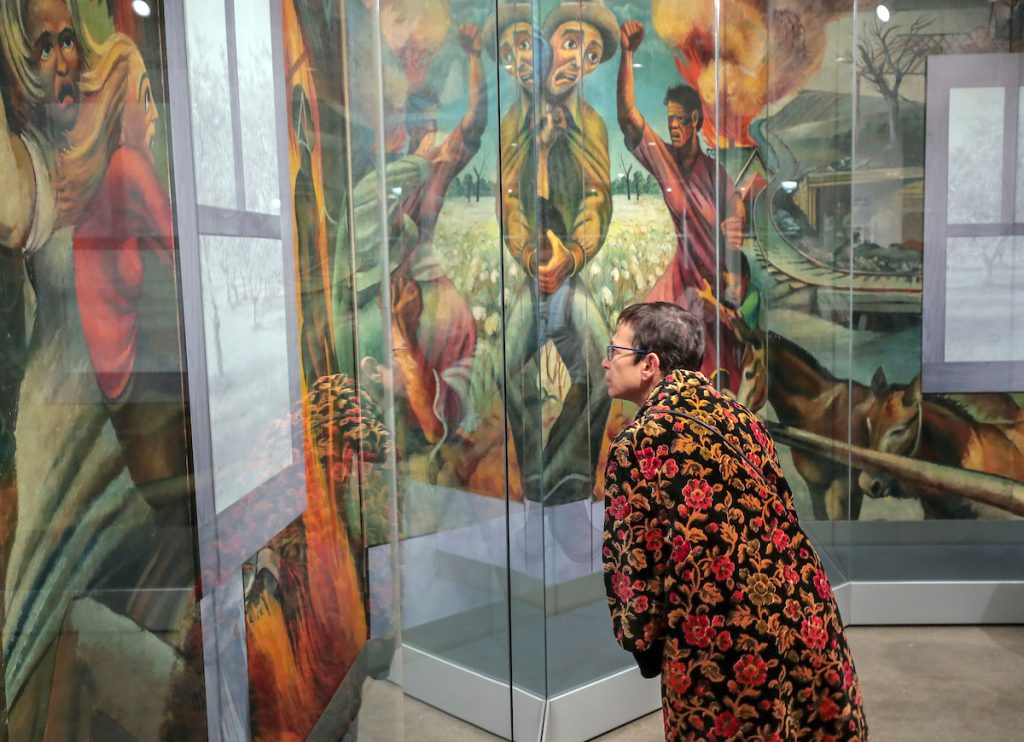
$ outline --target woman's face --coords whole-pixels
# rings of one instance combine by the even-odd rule
[[[74,126],[78,114],[80,63],[77,39],[65,0],[27,0],[25,7],[27,30],[36,69],[43,82],[46,96],[44,102],[47,109],[48,119],[63,132]]]
[[[153,146],[156,134],[156,123],[159,118],[153,98],[149,76],[141,59],[135,58],[131,64],[131,73],[128,80],[129,89],[122,122],[122,133],[124,144],[141,152],[152,162],[153,158]]]

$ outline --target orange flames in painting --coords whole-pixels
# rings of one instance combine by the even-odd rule
[[[279,577],[284,601],[263,594],[256,605],[247,607],[247,641],[254,740],[305,740],[366,643],[368,632],[363,596],[348,536],[338,511],[336,491],[347,479],[351,462],[339,462],[325,470],[311,452],[306,454],[307,508],[298,525],[287,530],[269,545],[281,554],[290,553],[288,539],[305,540],[305,565],[298,559],[282,558]],[[307,432],[306,452],[316,449]]]
[[[652,0],[652,12],[655,31],[666,44],[677,52],[676,63],[682,78],[699,93],[704,103],[705,118],[703,132],[706,142],[718,142],[720,146],[753,146],[749,131],[750,124],[767,105],[795,92],[820,68],[825,52],[825,28],[828,23],[852,11],[853,0],[722,0],[719,18],[718,67],[714,65],[716,20],[713,0]],[[855,0],[857,5],[870,6],[869,0]],[[720,107],[716,110],[716,92]]]

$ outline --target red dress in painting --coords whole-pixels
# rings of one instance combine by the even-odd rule
[[[687,308],[705,319],[706,353],[701,371],[710,378],[719,367],[728,373],[725,385],[734,392],[738,389],[741,345],[727,321],[717,322],[715,311],[698,298],[697,292],[715,288],[718,269],[716,237],[719,231],[718,223],[727,215],[718,213],[717,204],[733,204],[738,198],[735,185],[724,169],[702,152],[698,152],[692,170],[684,177],[675,147],[663,140],[645,123],[641,140],[631,151],[660,184],[665,202],[671,213],[678,241],[672,261],[643,301],[668,301]],[[722,189],[721,198],[716,199],[716,167],[718,181]],[[721,350],[721,358],[715,358],[718,346]]]
[[[153,172],[151,163],[137,149],[121,147],[113,152],[103,181],[74,233],[74,280],[83,333],[95,376],[123,450],[131,475],[137,485],[184,474],[184,399],[173,240],[173,222],[169,197]]]

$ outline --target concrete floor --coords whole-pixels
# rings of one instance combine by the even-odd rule
[[[975,740],[1015,742],[1024,738],[1024,626],[930,627],[851,627],[847,629],[861,683],[872,741],[878,742],[938,742]],[[359,742],[394,742],[414,739],[421,742],[474,742],[498,738],[402,695],[388,683],[373,682],[367,687],[359,727]],[[656,742],[663,739],[659,711],[596,738],[602,742]]]

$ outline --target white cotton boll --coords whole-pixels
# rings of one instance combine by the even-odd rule
[[[606,287],[602,287],[600,294],[603,302],[606,306],[610,306],[613,300],[613,296],[612,292],[609,287],[605,286]]]

